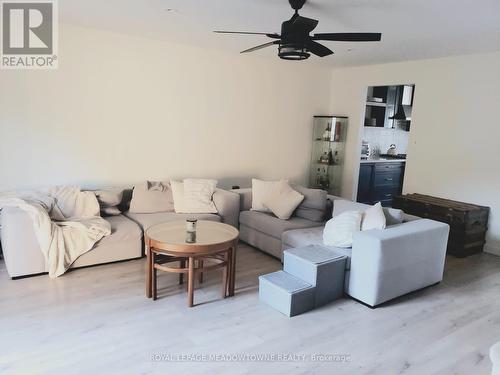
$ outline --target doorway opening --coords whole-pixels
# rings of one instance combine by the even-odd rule
[[[413,102],[415,91],[415,84],[403,84],[387,86],[370,86],[367,91],[364,123],[362,139],[357,197],[358,202],[369,204],[381,202],[383,206],[391,206],[394,198],[402,193],[409,140],[412,123]]]

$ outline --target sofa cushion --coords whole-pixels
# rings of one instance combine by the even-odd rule
[[[138,239],[142,238],[143,233],[141,229],[138,224],[123,215],[119,215],[115,216],[107,217],[104,219],[109,222],[111,226],[111,235],[103,237],[100,241],[96,243],[95,248],[106,245],[114,243],[121,242]]]
[[[269,235],[278,239],[280,239],[283,232],[287,230],[312,227],[321,225],[321,223],[316,222],[297,217],[293,217],[288,220],[282,220],[271,214],[254,211],[244,211],[240,213],[240,224],[245,225],[256,230]]]
[[[300,229],[291,230],[285,231],[282,235],[283,249],[302,247],[310,245],[319,244],[323,244],[323,231],[324,227],[322,226],[320,227],[316,227]]]
[[[111,224],[111,234],[101,239],[92,249],[81,256],[72,264],[71,268],[75,268],[137,258],[141,257],[143,253],[142,238],[143,232],[137,223],[122,215],[104,218]]]
[[[139,214],[127,212],[126,211],[125,215],[137,223],[141,226],[143,230],[146,230],[152,226],[158,224],[165,222],[174,221],[184,221],[189,218],[201,220],[215,221],[219,222],[221,221],[221,217],[215,214],[180,214],[172,212],[165,212],[146,214]]]
[[[343,200],[337,200],[333,202],[333,213],[332,217],[334,217],[348,211],[356,211],[363,212],[372,206],[370,206],[370,205],[351,201],[342,199]]]
[[[321,245],[324,247],[343,255],[347,256],[346,266],[346,270],[350,269],[351,260],[352,248],[343,248],[323,245],[323,231],[324,227],[316,227],[310,228],[300,229],[285,231],[282,236],[283,250],[292,248],[303,247],[311,245]]]
[[[295,212],[294,215],[305,219],[318,222],[322,222],[325,220],[327,204],[327,192],[323,190],[306,188],[302,186],[298,185],[292,185],[292,188],[304,196],[304,199]]]

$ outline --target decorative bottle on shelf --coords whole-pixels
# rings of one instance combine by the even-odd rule
[[[318,161],[321,164],[328,164],[329,160],[329,156],[327,152],[325,151],[320,157]]]
[[[339,122],[337,122],[335,126],[334,139],[335,142],[340,142],[341,138],[342,128],[342,124]]]
[[[330,121],[327,125],[327,127],[324,133],[323,134],[323,140],[329,141],[330,140],[331,132],[331,125]]]
[[[328,173],[326,168],[323,168],[323,174],[321,175],[321,179],[320,186],[322,189],[327,190],[329,189],[330,183]]]
[[[333,154],[331,149],[328,153],[328,163],[329,165],[333,165],[335,164]],[[337,154],[337,150],[335,153]]]
[[[322,186],[320,185],[321,183],[321,172],[320,168],[317,168],[316,178],[315,183],[316,187]]]

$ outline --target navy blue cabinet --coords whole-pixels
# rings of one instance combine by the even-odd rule
[[[391,206],[394,198],[401,194],[404,175],[405,162],[374,162],[372,163],[362,163],[360,166],[357,201],[362,203],[373,204],[381,202],[383,206]]]
[[[357,201],[363,203],[370,204],[372,200],[371,196],[372,182],[372,177],[374,169],[374,164],[368,164],[364,163],[360,165],[360,168]]]

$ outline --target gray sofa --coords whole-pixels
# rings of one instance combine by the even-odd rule
[[[446,224],[405,214],[402,222],[395,224],[391,222],[395,213],[392,209],[384,209],[389,225],[385,230],[371,230],[359,232],[355,234],[352,248],[340,248],[323,245],[323,237],[324,222],[314,222],[294,215],[290,220],[280,220],[271,214],[249,211],[251,204],[251,189],[233,190],[240,194],[241,202],[240,225],[240,239],[272,255],[281,259],[284,250],[311,245],[319,245],[347,256],[345,275],[344,290],[346,294],[372,307],[408,293],[440,282],[443,276],[449,226]],[[350,201],[351,210],[362,210],[370,206]],[[325,207],[325,220],[331,217],[331,206],[327,203]],[[340,198],[328,195],[328,202],[334,205]]]
[[[173,212],[165,212],[150,214],[134,214],[128,212],[131,194],[131,190],[127,190],[120,208],[124,211],[122,215],[104,217],[111,225],[112,233],[99,241],[94,248],[81,256],[74,262],[71,268],[76,268],[138,258],[144,256],[143,241],[143,233],[151,226],[159,223],[176,220],[184,220],[188,217],[227,223],[237,228],[239,211],[239,195],[225,190],[217,189],[213,198],[219,213],[215,214],[177,214]],[[10,278],[16,278],[39,274],[47,272],[45,260],[39,247],[29,216],[23,211],[17,208],[9,207],[0,211],[0,236],[6,268]]]
[[[286,231],[306,228],[323,227],[327,218],[331,217],[332,201],[340,198],[328,195],[324,191],[313,189],[307,189],[297,186],[293,187],[306,197],[305,199],[289,220],[282,220],[270,213],[251,211],[252,201],[252,192],[251,188],[239,189],[231,190],[240,195],[240,213],[239,218],[240,240],[245,242],[277,258],[282,259],[283,250],[282,241],[282,236]]]

